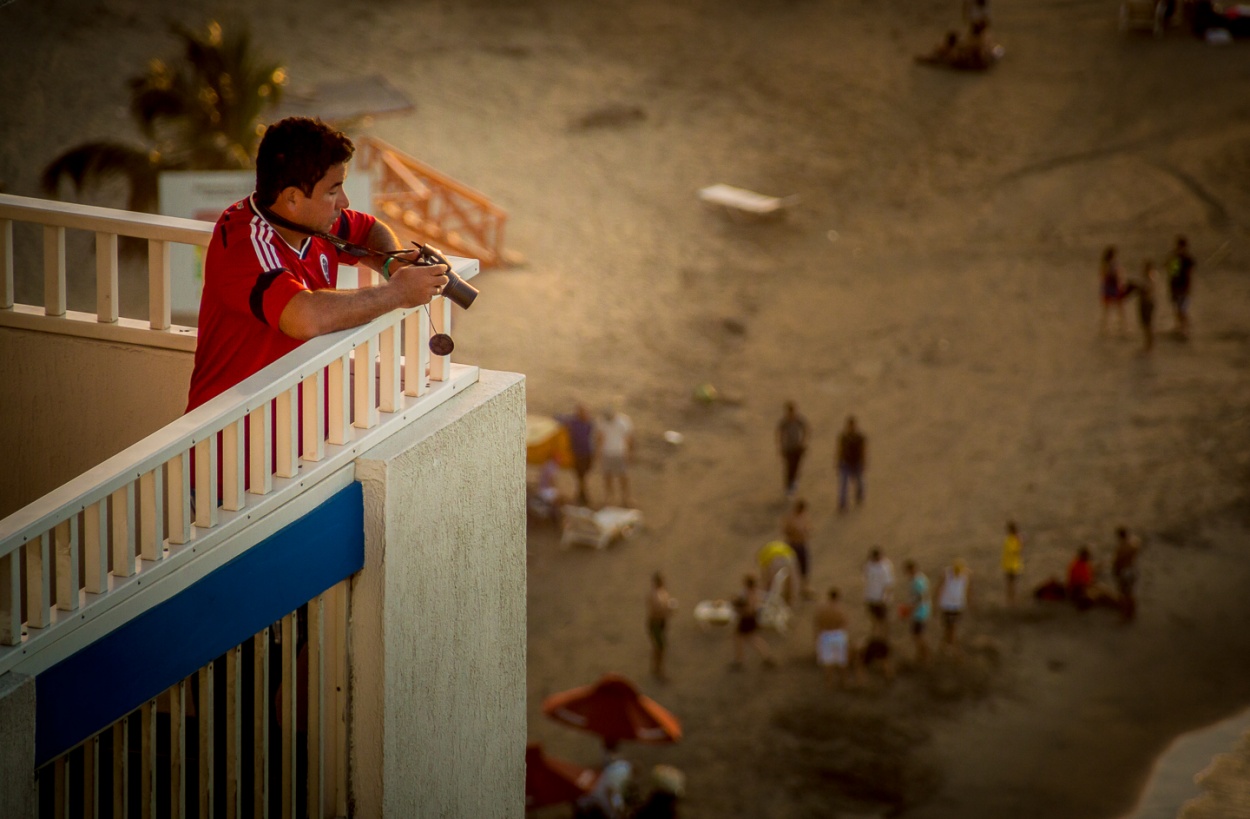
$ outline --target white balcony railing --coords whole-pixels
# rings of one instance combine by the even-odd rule
[[[209,244],[213,225],[206,222],[0,194],[0,326],[37,330],[191,351],[195,346],[195,329],[171,325],[170,244],[179,243],[203,247]],[[139,238],[148,241],[148,269],[149,313],[147,322],[119,316],[119,237]],[[95,234],[96,310],[94,314],[67,310],[66,230],[88,231]],[[34,223],[42,227],[44,296],[42,305],[15,304],[14,222]]]
[[[477,380],[478,370],[429,353],[427,338],[450,327],[451,302],[438,297],[427,307],[394,311],[366,325],[313,340],[204,405],[0,521],[0,673],[16,668],[33,674],[84,645],[107,628],[105,614],[134,593],[223,542],[297,493],[348,465],[357,454]],[[204,223],[0,195],[0,263],[3,267],[0,326],[53,320],[57,331],[79,334],[95,332],[69,326],[116,321],[116,239],[118,235],[145,237],[154,247],[152,270],[153,314],[149,326],[125,328],[128,335],[169,335],[168,241],[204,241],[211,227]],[[93,230],[105,258],[97,261],[101,296],[95,321],[64,315],[65,277],[62,233],[66,227]],[[46,303],[42,317],[27,309],[24,320],[14,317],[11,227],[14,219],[42,223],[45,233]],[[467,280],[478,272],[476,260],[452,259],[457,273]],[[190,475],[194,450],[196,475]]]

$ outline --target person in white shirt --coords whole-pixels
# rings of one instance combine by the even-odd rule
[[[870,617],[872,634],[883,638],[888,636],[887,619],[889,601],[894,583],[894,575],[892,563],[889,559],[884,557],[880,547],[873,547],[869,555],[869,559],[864,568],[864,597]]]
[[[948,649],[957,652],[956,635],[958,623],[964,611],[968,608],[971,583],[971,578],[966,562],[962,559],[956,559],[951,566],[946,569],[937,593],[938,608],[942,615],[944,628],[944,644]]]
[[[604,476],[605,490],[605,504],[610,504],[613,496],[613,485],[618,486],[622,507],[632,507],[628,475],[628,465],[634,448],[633,425],[629,417],[616,411],[614,407],[608,407],[596,424],[595,431],[596,459]]]

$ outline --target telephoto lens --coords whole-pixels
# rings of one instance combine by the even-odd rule
[[[439,250],[427,244],[423,246],[419,245],[420,253],[419,260],[427,264],[442,264],[447,266],[448,283],[443,288],[442,295],[463,309],[468,309],[478,295],[479,291],[461,278],[453,271],[450,264]]]

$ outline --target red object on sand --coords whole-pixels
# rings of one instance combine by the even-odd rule
[[[525,808],[529,810],[573,801],[590,791],[598,776],[594,770],[545,754],[539,742],[527,744],[526,761]]]
[[[568,725],[600,735],[606,743],[629,740],[651,743],[674,743],[681,739],[682,731],[680,723],[673,714],[653,700],[640,693],[631,681],[617,674],[607,674],[594,684],[551,695],[544,702],[542,708],[544,714]]]

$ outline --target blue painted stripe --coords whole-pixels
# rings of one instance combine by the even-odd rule
[[[364,562],[363,493],[360,483],[352,483],[315,509],[169,599],[148,610],[82,650],[40,673],[36,679],[36,765],[42,765],[99,731],[363,567]]]

